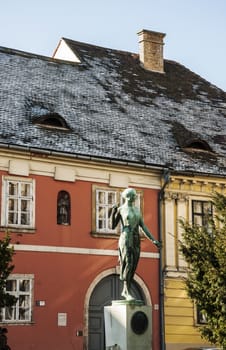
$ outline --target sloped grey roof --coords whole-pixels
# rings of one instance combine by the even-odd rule
[[[41,56],[4,48],[0,48],[0,145],[14,145],[76,155],[96,157],[129,162],[151,166],[169,167],[179,172],[183,171],[221,175],[226,175],[226,93],[174,61],[164,60],[165,74],[155,73],[142,69],[137,54],[108,49],[64,39],[69,46],[81,58],[81,64],[69,63]],[[34,122],[38,117],[47,114],[56,114],[63,117],[70,129],[67,131],[44,128]],[[189,151],[187,147],[191,141],[201,141],[209,145],[212,152]]]

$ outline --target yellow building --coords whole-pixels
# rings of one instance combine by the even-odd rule
[[[204,321],[199,314],[194,304],[187,295],[184,282],[186,278],[186,264],[179,251],[179,243],[181,239],[182,229],[179,222],[181,218],[185,219],[189,221],[201,224],[210,201],[213,192],[219,192],[226,195],[226,182],[224,178],[200,176],[177,176],[171,176],[170,181],[166,189],[163,204],[163,229],[165,241],[164,266],[165,277],[164,280],[164,308],[165,334],[166,350],[182,350],[190,347],[207,346],[207,343],[200,336],[199,329]]]

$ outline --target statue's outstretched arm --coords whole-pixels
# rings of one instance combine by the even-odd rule
[[[161,243],[157,240],[154,237],[148,229],[146,225],[144,223],[142,218],[140,218],[140,226],[142,229],[146,237],[154,243],[152,244],[154,244],[159,248],[161,247]]]

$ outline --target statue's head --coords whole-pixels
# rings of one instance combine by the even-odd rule
[[[129,199],[135,201],[136,197],[137,197],[136,190],[132,188],[129,188],[125,189],[122,193],[122,197],[125,199]]]

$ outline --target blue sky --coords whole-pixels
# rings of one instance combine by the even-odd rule
[[[177,61],[219,87],[226,91],[226,0],[78,0],[0,0],[0,46],[26,51],[47,56],[51,56],[57,44],[62,37],[106,47],[133,52],[138,52],[138,43],[137,32],[142,29],[154,30],[166,33],[164,51],[165,58]]]

